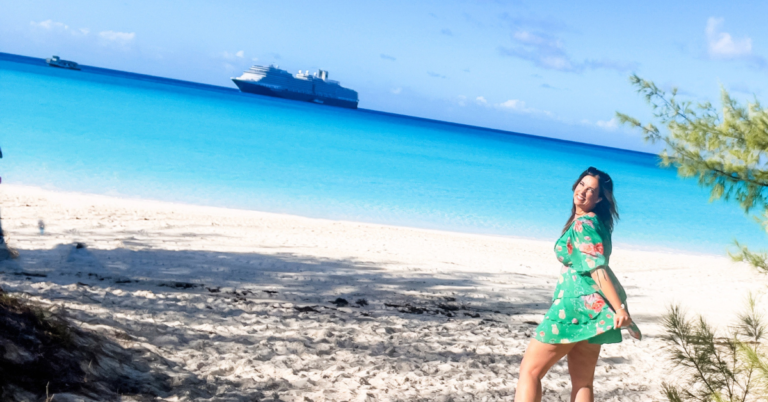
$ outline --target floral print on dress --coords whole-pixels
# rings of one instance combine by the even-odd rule
[[[584,301],[584,306],[588,309],[596,313],[600,313],[606,304],[604,300],[599,294],[595,293],[587,296],[581,296]]]
[[[571,263],[576,270],[582,272],[595,270],[594,269],[608,264],[608,257],[610,254],[610,233],[600,233],[606,231],[599,222],[595,223],[585,217],[582,217],[575,220],[573,232],[574,255],[571,258]],[[577,232],[575,228],[577,222],[581,222],[581,231]],[[606,238],[605,242],[602,238]]]
[[[589,243],[583,243],[579,245],[579,251],[585,254],[589,255],[593,257],[597,256],[599,254],[603,254],[603,247],[602,243],[595,244]]]
[[[615,278],[608,265],[611,252],[611,234],[594,214],[587,214],[576,219],[555,244],[554,249],[557,258],[562,264],[555,290],[552,305],[534,335],[538,341],[550,344],[572,343],[588,340],[592,343],[621,343],[621,331],[613,327],[614,312],[600,291],[600,287],[592,278],[591,273],[598,268],[604,268],[611,278]],[[617,289],[622,303],[626,304],[626,294],[617,279],[614,284]],[[634,324],[629,331],[632,336],[640,336],[639,330]]]
[[[588,220],[584,220],[579,218],[574,221],[573,227],[574,229],[577,233],[581,233],[583,230],[584,224],[585,224],[593,228],[594,228],[594,224],[590,221]]]

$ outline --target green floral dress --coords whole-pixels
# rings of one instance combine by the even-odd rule
[[[576,219],[555,244],[555,252],[559,261],[563,264],[553,298],[553,303],[536,331],[535,339],[547,344],[574,343],[586,340],[595,344],[619,343],[622,339],[620,329],[614,328],[614,312],[590,274],[598,267],[604,268],[611,279],[622,303],[626,305],[626,293],[609,267],[609,259],[612,249],[610,232],[592,212]],[[642,337],[634,322],[628,329],[631,335],[638,339]]]

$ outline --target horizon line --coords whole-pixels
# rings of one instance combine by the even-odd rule
[[[512,131],[435,119],[364,108],[357,108],[360,112],[391,116],[458,127],[467,128],[501,134],[546,140],[556,142],[588,146],[611,150],[644,155],[659,156],[654,153],[590,143]],[[77,63],[83,72],[105,75],[121,76],[125,78],[194,88],[219,92],[245,94],[236,88],[158,76],[86,65]],[[9,53],[0,52],[0,61],[6,61],[24,64],[47,66],[46,59]]]

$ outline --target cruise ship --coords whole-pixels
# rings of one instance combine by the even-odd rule
[[[292,75],[274,65],[268,67],[254,66],[247,70],[239,77],[232,77],[233,81],[242,92],[257,94],[341,107],[356,109],[359,101],[357,92],[341,86],[338,81],[328,80],[328,72],[323,70],[310,75],[309,70]]]

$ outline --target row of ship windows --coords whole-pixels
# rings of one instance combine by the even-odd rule
[[[297,92],[309,94],[314,94],[322,96],[335,97],[339,97],[339,91],[330,92],[316,91],[308,90],[292,87],[282,85],[274,84],[259,83],[259,85],[267,87],[278,90],[290,90],[294,92]]]
[[[311,82],[306,82],[298,83],[293,80],[287,78],[279,77],[269,77],[274,81],[283,82],[285,87],[286,86],[304,86],[317,85],[316,83],[314,84]],[[320,83],[321,86],[324,83]],[[266,84],[261,84],[264,85],[268,85]]]
[[[298,88],[294,86],[281,85],[265,84],[261,83],[257,85],[269,86],[267,87],[286,89],[298,92],[309,93],[314,93],[324,95],[335,95],[343,91],[328,91],[330,92],[314,90],[313,92],[311,88],[304,89],[306,88]]]

